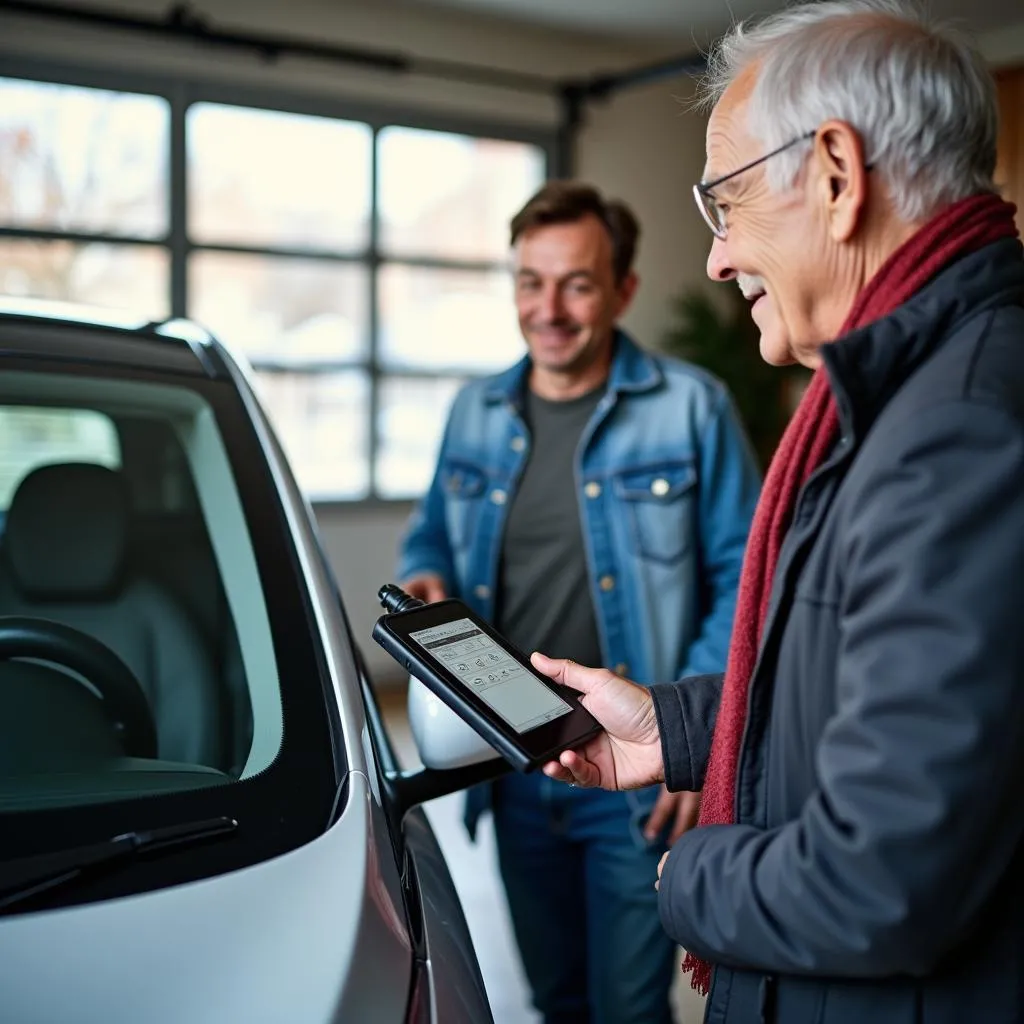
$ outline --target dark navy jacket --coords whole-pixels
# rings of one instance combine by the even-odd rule
[[[765,1021],[799,1024],[1002,1024],[1024,1020],[1024,263],[1019,243],[1005,240],[953,264],[894,314],[823,349],[843,431],[832,456],[804,486],[781,556],[751,695],[737,783],[738,824],[694,830],[675,844],[659,891],[662,922],[678,943],[718,965],[705,1019],[713,1024]],[[653,687],[670,789],[700,788],[722,681],[717,675]]]

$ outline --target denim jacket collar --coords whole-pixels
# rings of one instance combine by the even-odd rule
[[[663,374],[656,360],[637,345],[627,333],[617,328],[613,341],[614,349],[607,391],[614,394],[625,392],[639,393],[653,389],[663,382]],[[507,402],[518,406],[526,384],[531,364],[528,354],[510,369],[492,378],[485,395],[487,403]]]

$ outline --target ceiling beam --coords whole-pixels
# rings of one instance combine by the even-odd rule
[[[704,56],[688,54],[614,73],[600,73],[576,79],[560,79],[463,62],[416,57],[377,49],[342,45],[284,35],[223,29],[185,3],[176,3],[162,16],[148,17],[107,8],[73,5],[53,0],[0,0],[0,10],[41,18],[174,39],[191,44],[252,52],[271,62],[288,55],[350,65],[384,73],[421,76],[553,97],[560,104],[560,119],[553,172],[558,177],[573,176],[575,142],[588,103],[606,101],[623,90],[671,78],[702,73],[706,67]]]

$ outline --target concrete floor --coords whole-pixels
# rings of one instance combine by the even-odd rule
[[[498,874],[493,831],[489,816],[481,822],[476,845],[470,842],[461,823],[462,794],[454,794],[427,804],[425,809],[442,848],[461,899],[491,1004],[496,1024],[540,1024],[540,1017],[533,1009],[513,937],[505,896]],[[397,754],[406,768],[419,763],[408,724],[404,691],[386,691],[379,694],[382,710]],[[677,1024],[698,1024],[702,1020],[704,1000],[692,991],[687,978],[680,973],[672,993]]]

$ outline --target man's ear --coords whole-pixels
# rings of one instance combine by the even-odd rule
[[[867,198],[867,170],[864,163],[863,143],[859,133],[847,122],[832,120],[824,123],[818,131],[814,145],[814,155],[817,165],[819,198],[824,208],[831,237],[836,242],[847,242],[855,234],[862,222]]]
[[[630,271],[626,276],[618,287],[618,308],[616,318],[621,317],[627,310],[631,304],[639,286],[639,278],[635,272]]]

